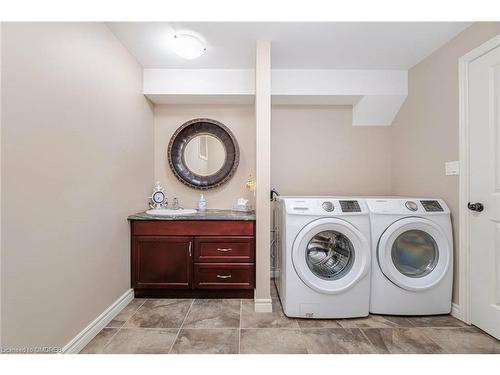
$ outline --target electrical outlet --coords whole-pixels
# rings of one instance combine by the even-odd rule
[[[454,175],[459,175],[459,161],[451,161],[449,162],[445,162],[445,175],[449,176]]]

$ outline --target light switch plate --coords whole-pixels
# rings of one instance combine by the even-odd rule
[[[451,161],[449,162],[445,162],[445,174],[448,176],[455,175],[459,175],[459,161]]]

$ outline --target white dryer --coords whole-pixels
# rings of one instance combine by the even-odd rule
[[[370,212],[372,243],[372,262],[370,312],[375,314],[418,315],[446,314],[451,312],[451,306],[453,271],[453,245],[450,212],[444,201],[439,199],[395,198],[366,199]]]
[[[369,311],[370,275],[370,230],[368,209],[364,201],[353,198],[315,197],[278,197],[275,203],[277,218],[277,259],[276,282],[278,292],[285,314],[290,317],[315,318],[343,318],[367,316]]]

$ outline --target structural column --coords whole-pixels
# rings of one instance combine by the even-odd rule
[[[255,312],[267,312],[272,311],[272,302],[270,294],[270,255],[271,231],[270,214],[271,207],[269,197],[271,186],[271,63],[271,41],[257,41],[256,46],[255,91],[256,148],[256,278],[255,301]]]
[[[1,203],[2,191],[2,171],[1,167],[2,163],[1,161],[2,149],[1,144],[2,146],[2,92],[1,75],[2,69],[1,65],[2,57],[2,24],[0,21],[0,349],[2,346],[2,335],[3,331],[2,320],[2,297],[3,295],[2,290],[3,286],[2,275],[2,263],[3,259],[2,248],[2,216],[1,207],[3,207]]]

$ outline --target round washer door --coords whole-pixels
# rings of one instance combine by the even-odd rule
[[[326,218],[313,221],[304,227],[295,238],[292,251],[292,259],[295,270],[303,282],[312,289],[318,292],[328,294],[335,294],[343,292],[354,286],[362,277],[366,275],[370,267],[370,252],[369,243],[362,233],[351,224],[343,220],[335,218]]]
[[[440,227],[431,221],[421,218],[412,217],[399,220],[387,228],[380,238],[377,251],[379,265],[385,276],[398,286],[409,291],[423,291],[431,288],[440,282],[448,270],[451,262],[451,249],[447,237]]]

